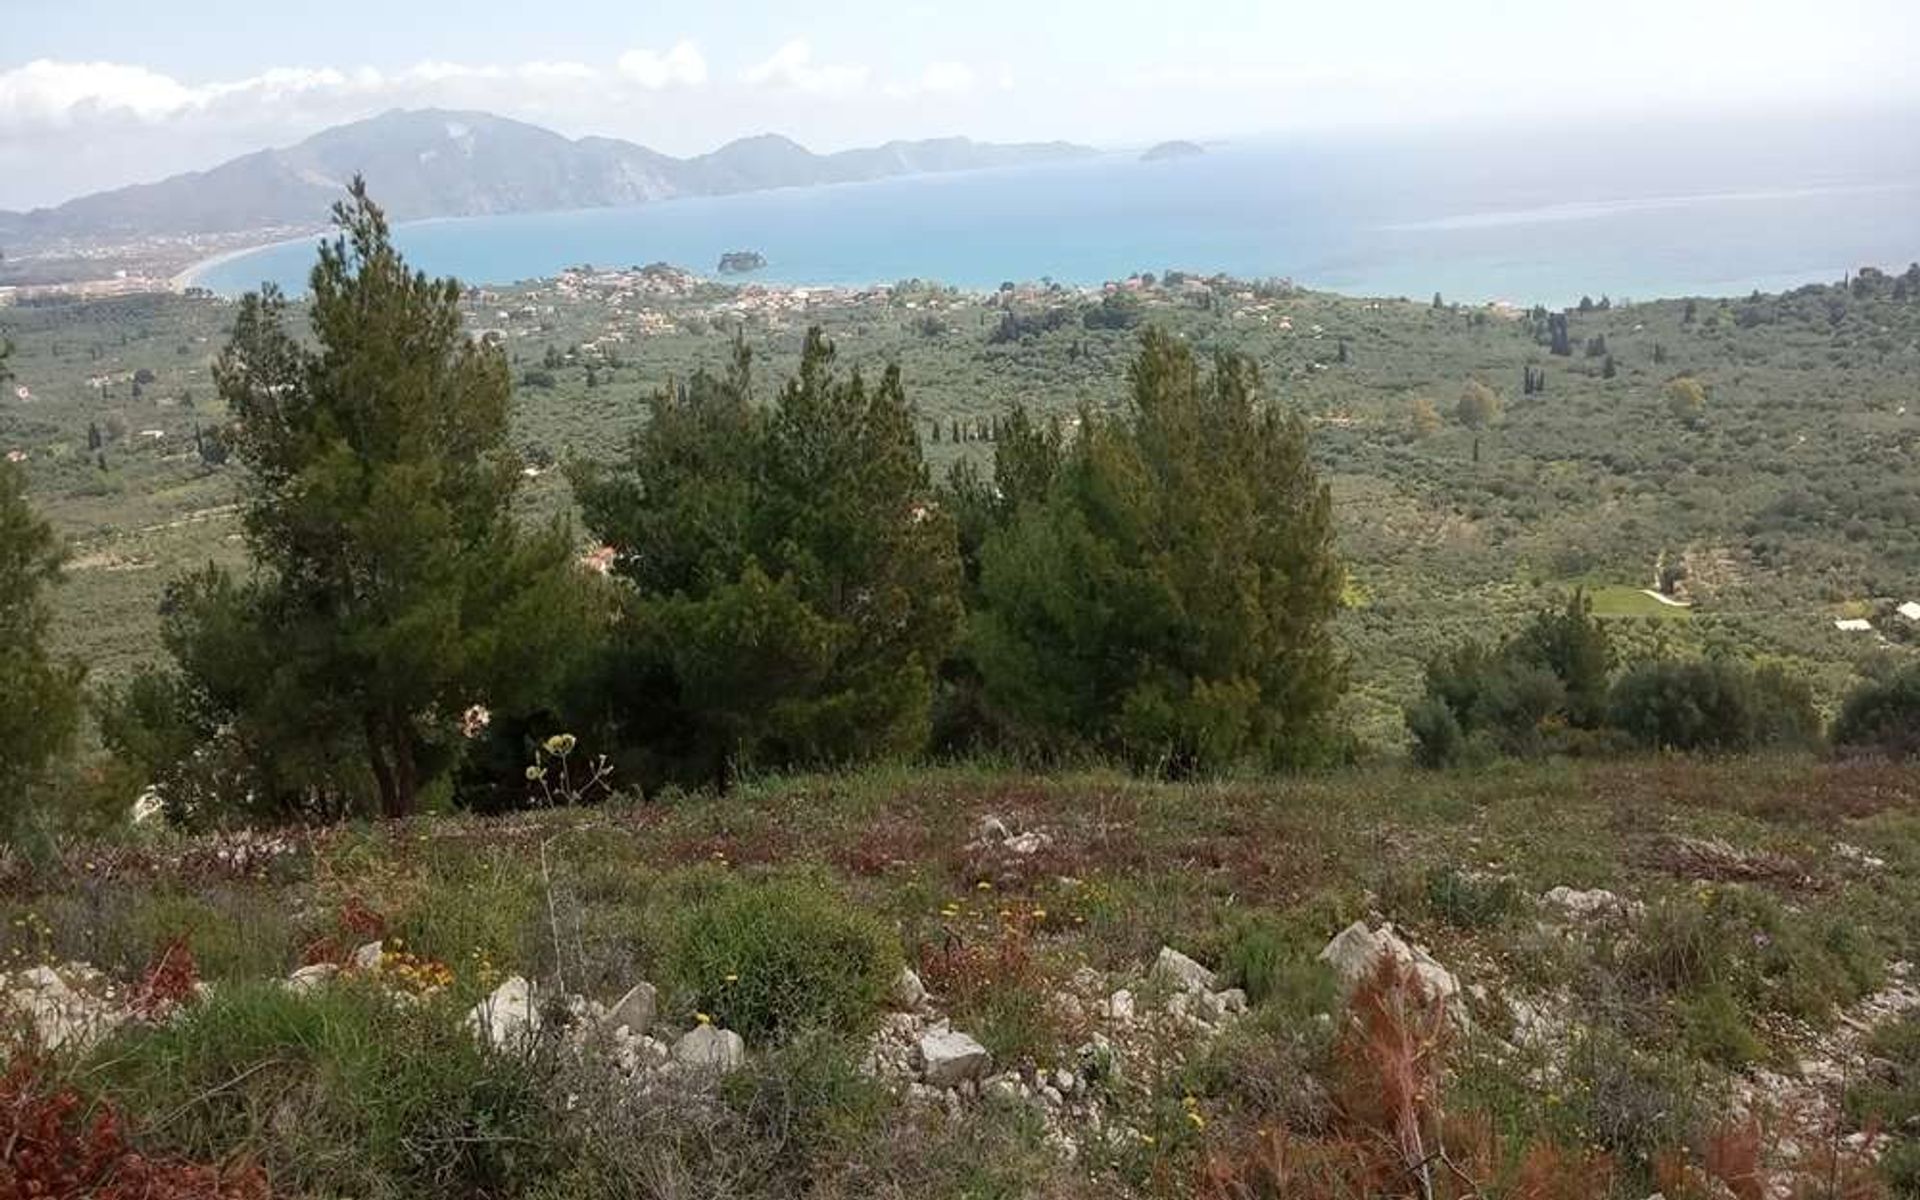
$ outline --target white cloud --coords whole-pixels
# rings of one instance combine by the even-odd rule
[[[707,82],[708,64],[695,45],[688,41],[681,41],[664,54],[643,48],[635,48],[621,55],[616,68],[625,77],[649,89],[659,89],[674,85],[698,85]]]
[[[763,62],[747,70],[742,77],[748,84],[788,88],[804,92],[826,94],[843,94],[862,90],[872,73],[866,66],[821,64],[814,63],[811,45],[805,38],[789,41]]]
[[[976,81],[976,74],[970,66],[959,62],[936,62],[928,65],[922,73],[919,83],[921,91],[939,93],[964,92],[972,89]]]
[[[200,93],[167,76],[136,66],[106,62],[62,62],[43,59],[0,73],[0,121],[9,124],[47,123],[63,125],[82,112],[121,112],[148,120],[167,116],[200,102]]]

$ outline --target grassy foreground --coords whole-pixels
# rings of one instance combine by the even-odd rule
[[[124,1001],[139,1014],[91,1044],[14,1054],[4,1097],[16,1123],[28,1097],[71,1091],[74,1128],[111,1109],[127,1144],[154,1161],[199,1165],[199,1195],[387,1196],[1603,1196],[1916,1194],[1920,1165],[1908,1125],[1920,1111],[1920,1027],[1909,1023],[1903,965],[1920,939],[1920,768],[1794,758],[1509,765],[1471,775],[1376,771],[1294,779],[1163,786],[1097,772],[1045,778],[973,766],[758,780],[725,797],[680,795],[495,819],[443,818],[308,831],[68,845],[0,859],[0,970],[57,965],[78,991]],[[462,1014],[508,976],[608,1004],[642,978],[658,984],[662,1041],[706,1021],[748,1032],[746,1065],[720,1078],[631,1080],[597,1062],[593,1040],[562,1034],[491,1050],[460,1026]],[[996,1082],[943,1090],[862,1067],[897,1021],[885,992],[902,961],[925,981],[932,1010],[991,1052]],[[1389,922],[1459,979],[1441,1016],[1374,980],[1348,1005],[1319,951],[1353,921]],[[1191,955],[1247,996],[1249,1012],[1201,1021],[1150,967],[1164,945]],[[297,994],[279,982],[303,963],[340,962],[378,940],[382,964]],[[1115,1015],[1121,989],[1139,1015]]]

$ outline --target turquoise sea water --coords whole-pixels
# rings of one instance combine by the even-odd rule
[[[723,251],[758,249],[770,265],[747,279],[786,283],[865,284],[919,276],[973,289],[1042,278],[1091,285],[1142,270],[1224,271],[1243,277],[1277,276],[1351,294],[1568,304],[1585,294],[1635,298],[1770,290],[1834,278],[1863,264],[1898,269],[1920,257],[1920,144],[1910,122],[1813,121],[1765,128],[1612,129],[1603,134],[1248,142],[1215,146],[1203,157],[1150,164],[1124,153],[1074,163],[665,202],[637,207],[431,221],[400,225],[396,238],[415,266],[472,283],[510,283],[585,263],[606,267],[665,261],[710,275]],[[204,269],[194,281],[229,295],[271,281],[297,294],[314,259],[311,241],[266,248]]]

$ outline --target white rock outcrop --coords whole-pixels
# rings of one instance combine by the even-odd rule
[[[1422,948],[1411,944],[1399,937],[1390,924],[1384,924],[1375,932],[1363,921],[1356,921],[1331,940],[1319,955],[1320,960],[1329,964],[1347,992],[1355,990],[1374,972],[1383,956],[1404,966],[1422,986],[1430,999],[1451,1004],[1462,990],[1457,978]]]
[[[105,983],[96,971],[77,963],[62,969],[82,983],[82,988],[72,987],[60,971],[44,965],[0,976],[0,1012],[24,1023],[38,1044],[47,1050],[82,1049],[102,1038],[127,1019],[127,1011],[88,987]]]
[[[677,1039],[671,1050],[673,1060],[688,1068],[720,1073],[725,1073],[740,1067],[745,1062],[745,1048],[743,1039],[737,1033],[708,1024],[702,1024]]]
[[[467,1015],[465,1023],[487,1046],[502,1050],[522,1050],[540,1033],[541,1018],[532,984],[522,976],[514,975],[503,980],[489,996],[474,1006]]]

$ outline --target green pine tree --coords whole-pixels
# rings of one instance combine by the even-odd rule
[[[354,811],[370,796],[385,816],[414,812],[428,786],[445,779],[461,753],[458,719],[471,705],[485,706],[499,718],[542,704],[590,627],[590,595],[563,525],[524,531],[511,514],[522,466],[506,440],[511,397],[507,364],[499,349],[463,334],[457,282],[411,272],[392,245],[385,217],[357,178],[333,214],[340,236],[322,246],[310,283],[311,344],[288,329],[286,302],[272,289],[244,298],[215,379],[233,417],[231,454],[245,467],[243,526],[255,573],[241,583],[212,568],[183,582],[170,596],[167,640],[203,734],[224,731],[263,775],[255,799],[278,812],[296,805]]]
[[[576,488],[590,528],[617,551],[616,569],[633,584],[621,694],[615,698],[630,737],[651,745],[655,770],[724,783],[734,767],[831,763],[918,752],[926,743],[932,678],[960,626],[959,573],[953,521],[936,503],[898,370],[890,367],[878,385],[834,372],[834,349],[817,328],[808,333],[798,371],[768,407],[752,402],[751,354],[739,340],[726,376],[697,375],[685,390],[666,389],[652,399],[652,418],[617,469],[576,471]]]
[[[51,526],[33,511],[27,500],[25,472],[13,464],[0,462],[0,833],[10,831],[28,814],[45,768],[71,744],[79,713],[82,667],[56,657],[46,643],[52,611],[45,590],[58,582],[62,553]],[[5,357],[0,353],[0,381],[7,379]]]
[[[1325,747],[1326,720],[1343,682],[1330,627],[1345,581],[1334,551],[1331,500],[1308,460],[1304,423],[1259,399],[1256,367],[1243,356],[1221,355],[1204,375],[1184,342],[1150,330],[1130,371],[1131,405],[1122,417],[1084,417],[1081,434],[1065,449],[1044,493],[1021,504],[1005,528],[987,538],[969,647],[991,704],[1017,733],[1045,746],[1088,746],[1177,773],[1221,767],[1243,759],[1285,764],[1311,758]]]

